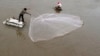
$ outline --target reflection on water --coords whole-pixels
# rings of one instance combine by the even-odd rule
[[[7,31],[15,32],[18,38],[20,38],[24,40],[25,38],[25,36],[22,30],[23,30],[23,28],[13,27],[15,26],[4,25],[4,28],[7,29],[9,30]],[[1,32],[2,32],[1,28],[0,31]],[[1,37],[1,33],[0,35]]]
[[[62,9],[61,7],[56,7],[53,9],[57,12],[55,13],[59,13],[63,10]]]
[[[25,39],[25,37],[21,29],[17,28],[16,31],[17,37],[19,37],[23,39]]]

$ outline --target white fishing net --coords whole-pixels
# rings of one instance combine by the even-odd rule
[[[62,36],[78,28],[82,26],[83,23],[80,19],[80,17],[71,15],[63,14],[44,14],[42,15],[38,16],[40,17],[35,18],[31,18],[30,26],[29,31],[29,35],[32,41],[37,42],[35,41],[49,40],[59,36]]]

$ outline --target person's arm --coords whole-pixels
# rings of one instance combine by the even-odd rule
[[[26,12],[25,13],[30,15],[31,17],[31,14],[27,12]]]

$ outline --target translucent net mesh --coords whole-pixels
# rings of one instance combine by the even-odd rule
[[[48,40],[52,39],[56,37],[62,36],[78,28],[82,26],[83,23],[78,16],[69,15],[65,14],[44,14],[42,15],[38,16],[40,17],[35,18],[31,18],[30,26],[29,31],[29,35],[32,41],[36,42],[37,41]]]

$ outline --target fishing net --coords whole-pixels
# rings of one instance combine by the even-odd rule
[[[45,40],[49,40],[57,37],[62,36],[68,33],[81,27],[83,23],[80,19],[80,17],[71,15],[63,14],[55,14],[51,13],[53,14],[45,14],[38,16],[40,17],[35,18],[31,18],[30,26],[29,31],[29,36],[31,39],[31,40],[35,42]]]

